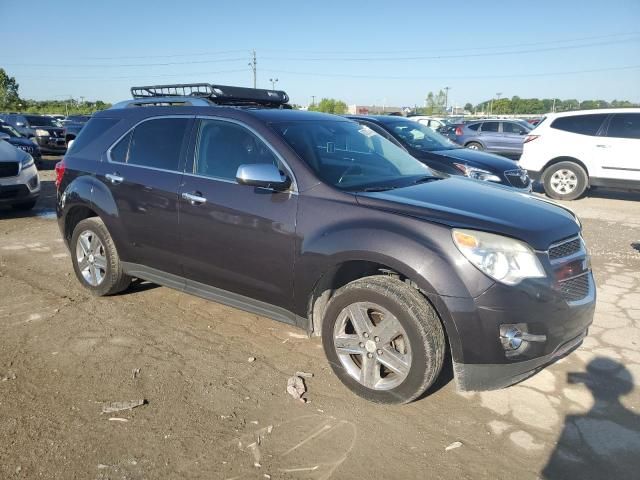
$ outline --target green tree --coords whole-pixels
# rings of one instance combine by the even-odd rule
[[[345,114],[347,111],[347,106],[345,102],[331,98],[322,98],[320,102],[316,105],[310,105],[308,109],[311,111],[315,111],[334,114]]]
[[[469,112],[473,112],[474,108],[472,104],[470,103],[466,103],[464,106],[464,110]]]
[[[14,77],[9,76],[4,69],[0,68],[0,108],[5,109],[20,102],[18,91],[19,89],[19,85]]]

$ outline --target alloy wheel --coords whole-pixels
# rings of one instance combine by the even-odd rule
[[[78,240],[76,246],[76,257],[78,268],[86,282],[93,287],[99,286],[104,280],[106,274],[107,264],[106,253],[104,245],[96,233],[90,230],[85,230],[78,236]]]
[[[406,332],[396,316],[377,304],[366,302],[358,302],[345,307],[340,313],[334,326],[334,347],[340,361],[349,375],[365,387],[375,390],[387,390],[395,388],[403,382],[409,373],[412,357],[410,343]]]
[[[577,188],[578,183],[578,179],[575,173],[568,169],[560,169],[553,173],[551,177],[550,183],[551,187],[557,194],[564,195],[571,193]]]

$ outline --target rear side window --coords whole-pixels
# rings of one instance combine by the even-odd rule
[[[72,144],[70,151],[77,152],[84,148],[94,140],[118,123],[120,119],[106,118],[96,118],[89,121],[82,129]]]
[[[484,132],[498,132],[499,123],[497,122],[483,122],[482,125],[481,131]]]
[[[163,118],[146,121],[140,124],[131,132],[122,139],[111,149],[111,157],[112,161],[166,170],[176,171],[179,169],[180,157],[189,121],[187,118]]]
[[[508,122],[503,122],[503,133],[522,134],[528,131],[525,127],[516,123]]]
[[[476,124],[471,124],[467,126],[467,128],[472,130],[477,131],[479,128],[481,124],[479,123],[474,123]]]
[[[607,135],[608,137],[640,139],[640,114],[632,113],[622,113],[620,114],[615,114],[611,120],[608,129]]]
[[[587,114],[585,115],[579,115],[563,117],[555,119],[551,124],[551,128],[569,132],[592,136],[596,135],[607,116],[607,114]]]

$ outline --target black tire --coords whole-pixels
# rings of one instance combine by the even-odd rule
[[[31,200],[31,201],[14,204],[12,206],[13,209],[21,211],[26,211],[30,210],[34,208],[37,202],[37,200]]]
[[[437,314],[430,304],[418,291],[402,281],[389,276],[373,276],[356,280],[339,289],[330,300],[326,308],[322,324],[322,336],[325,353],[333,370],[338,377],[348,388],[361,397],[377,403],[398,404],[411,402],[424,393],[437,378],[441,370],[445,355],[445,335]],[[395,316],[405,331],[410,345],[412,358],[407,374],[402,383],[390,389],[380,390],[366,387],[358,380],[351,376],[340,360],[334,344],[334,328],[343,309],[356,302],[368,302],[381,306]]]
[[[546,195],[553,199],[562,200],[574,200],[582,196],[588,187],[588,177],[587,173],[579,164],[569,161],[564,161],[555,164],[544,170],[542,181]],[[561,185],[558,185],[558,180],[556,174],[560,175],[563,171],[575,178],[576,184],[574,188],[563,193]],[[568,176],[565,173],[564,177]]]
[[[475,150],[481,151],[485,149],[484,148],[483,145],[477,142],[470,142],[466,144],[465,143],[465,147],[470,149]]]
[[[81,284],[91,292],[94,296],[104,296],[116,294],[128,288],[131,282],[131,277],[125,274],[122,268],[118,253],[112,238],[102,220],[98,217],[92,217],[79,222],[74,229],[70,244],[71,254],[74,271]],[[88,231],[97,236],[104,247],[104,251],[106,259],[106,266],[104,276],[101,282],[96,286],[91,285],[84,277],[81,272],[78,263],[76,251],[80,235]]]

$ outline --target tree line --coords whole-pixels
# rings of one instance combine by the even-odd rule
[[[90,114],[96,111],[109,108],[111,104],[100,100],[92,102],[81,102],[75,99],[61,100],[44,100],[40,101],[21,98],[19,94],[19,85],[14,77],[9,76],[4,69],[0,68],[0,112],[14,112],[40,114],[61,114],[65,115],[78,114]]]

